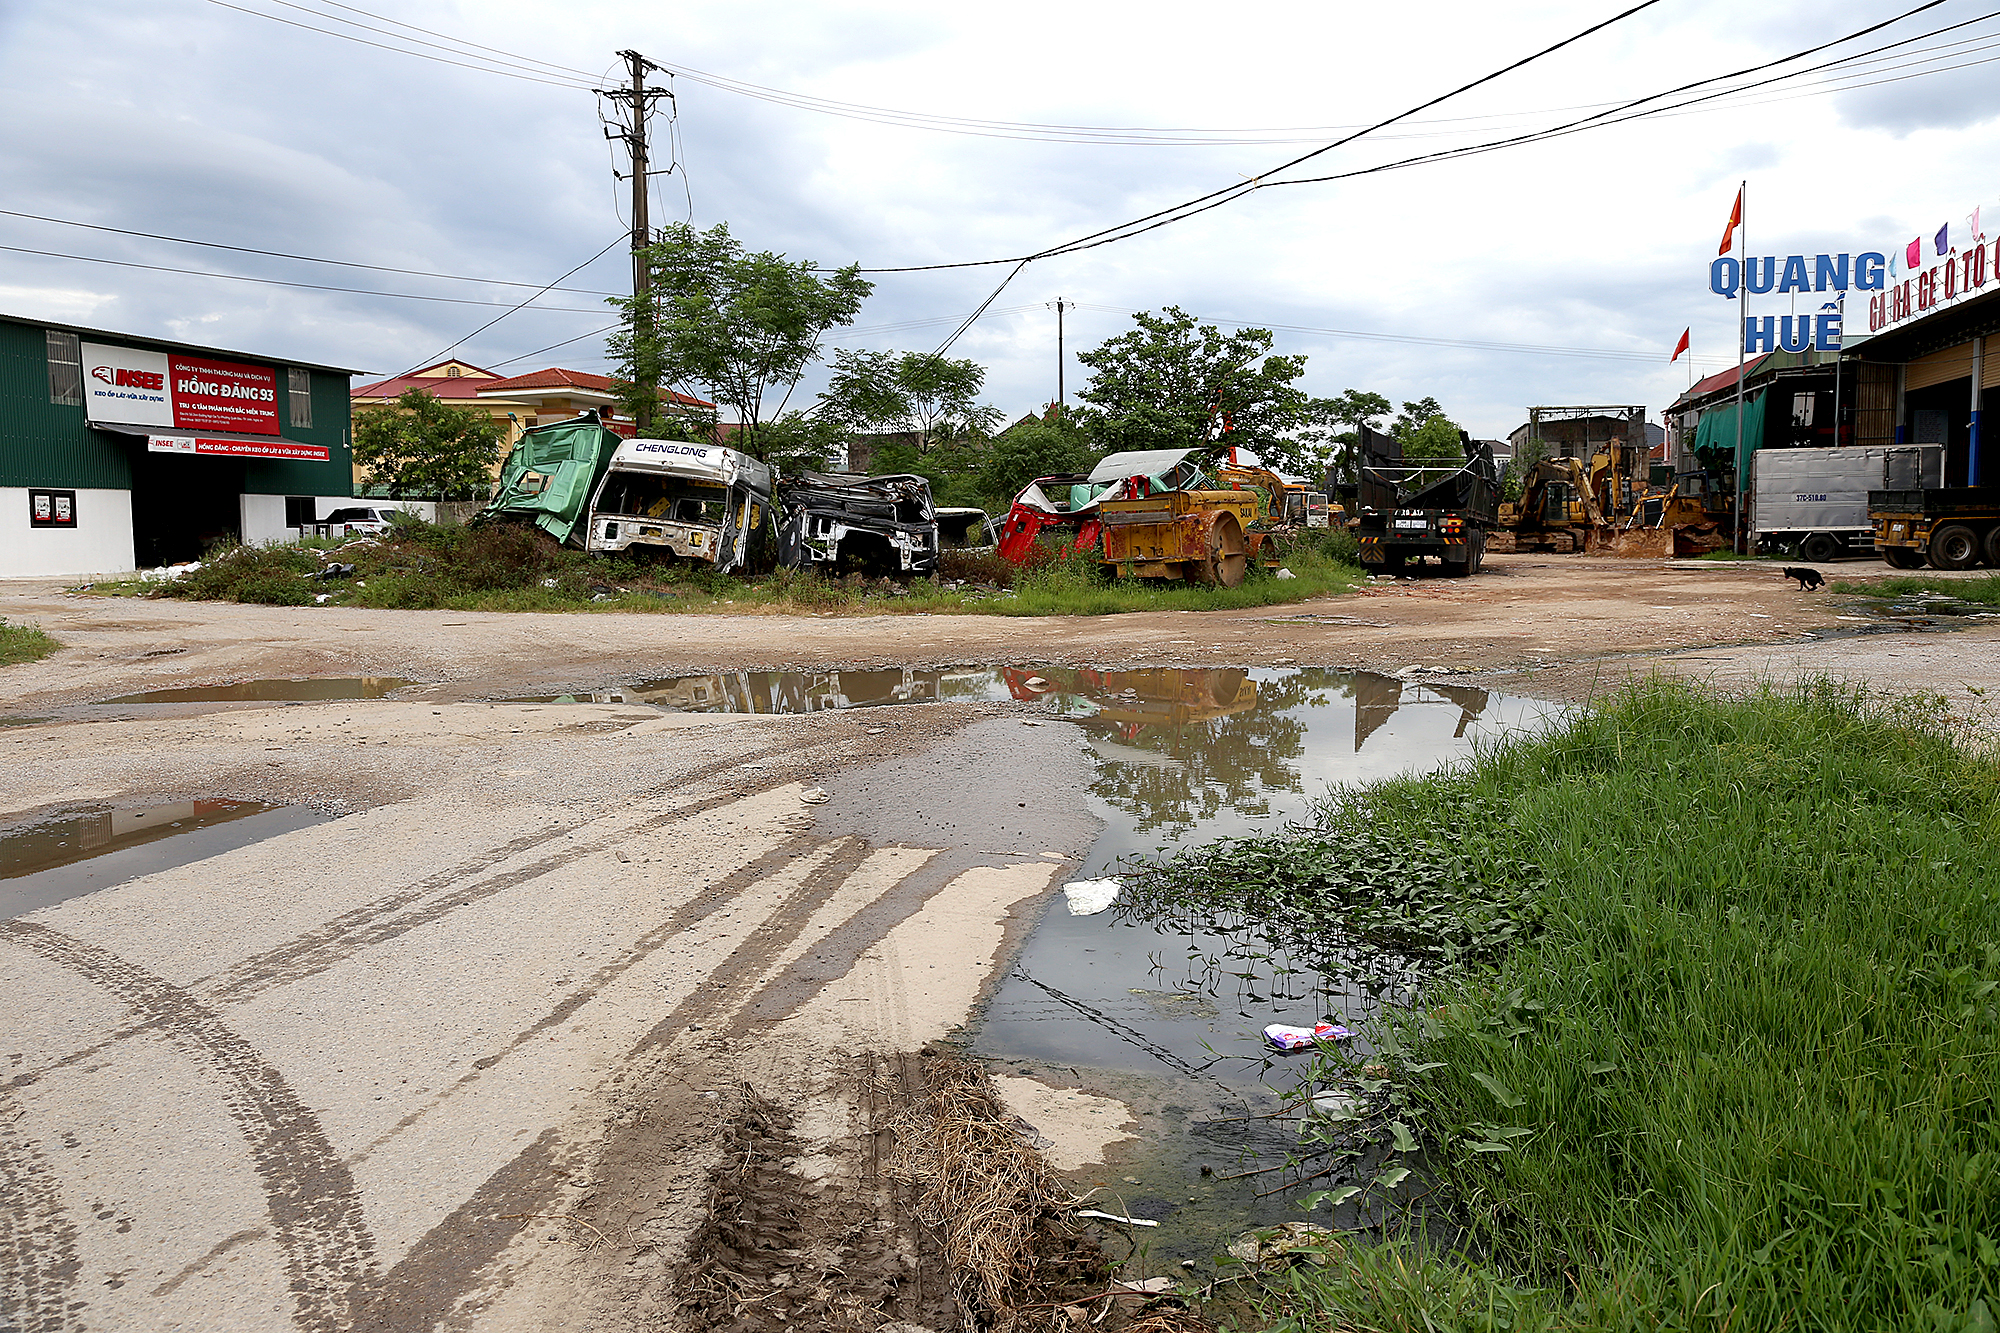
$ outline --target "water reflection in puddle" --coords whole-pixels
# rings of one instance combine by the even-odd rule
[[[0,834],[0,919],[11,918],[139,877],[208,858],[275,835],[322,822],[332,817],[303,807],[230,800],[202,800],[125,809],[52,811]]]
[[[642,704],[679,712],[750,714],[793,714],[962,699],[994,699],[1005,697],[996,684],[996,672],[986,668],[935,669],[897,668],[808,671],[743,671],[651,679],[627,686],[552,695],[515,696],[500,701],[510,703],[609,703]]]
[[[990,1061],[1064,1085],[1085,1084],[1126,1098],[1140,1117],[1142,1146],[1118,1171],[1130,1173],[1132,1211],[1170,1222],[1148,1238],[1162,1257],[1204,1260],[1245,1227],[1298,1217],[1282,1177],[1226,1178],[1282,1158],[1295,1130],[1290,1120],[1244,1120],[1276,1107],[1264,1084],[1272,1061],[1260,1029],[1275,1022],[1309,1027],[1316,1018],[1364,1019],[1378,999],[1245,945],[1245,938],[1113,911],[1077,917],[1057,894],[983,1012],[973,1049]],[[1269,831],[1308,817],[1310,802],[1331,786],[1363,783],[1440,766],[1511,730],[1541,730],[1567,711],[1564,706],[1500,694],[1455,680],[1416,680],[1318,669],[1090,671],[1016,668],[999,673],[1009,693],[1076,723],[1098,767],[1088,798],[1106,825],[1079,878],[1113,876],[1121,858]]]
[[[355,678],[261,679],[222,685],[167,688],[98,701],[104,705],[224,702],[306,702],[378,699],[415,682],[397,677],[363,677]]]

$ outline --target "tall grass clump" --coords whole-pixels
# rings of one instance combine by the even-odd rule
[[[1433,1189],[1422,1207],[1463,1229],[1453,1252],[1395,1242],[1289,1278],[1269,1295],[1275,1327],[1802,1330],[1993,1329],[2000,1293],[2000,764],[1946,720],[1941,699],[1890,702],[1823,682],[1726,700],[1682,682],[1637,685],[1554,734],[1496,744],[1458,772],[1385,784],[1366,793],[1384,828],[1429,827],[1454,802],[1525,837],[1540,895],[1533,926],[1496,959],[1446,973],[1375,1035],[1408,1119],[1397,1146]]]
[[[56,640],[33,624],[9,624],[0,617],[0,666],[21,664],[38,660],[55,652],[61,646]]]

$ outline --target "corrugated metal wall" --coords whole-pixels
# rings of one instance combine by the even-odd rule
[[[1912,392],[1956,379],[1969,377],[1971,373],[1972,348],[1969,342],[1928,355],[1907,363],[1905,385],[1906,391]]]
[[[46,334],[42,326],[0,321],[0,487],[44,486],[129,489],[132,477],[124,450],[107,437],[86,427],[84,406],[58,406],[50,402]]]
[[[1894,444],[1896,428],[1896,366],[1888,364],[1861,362],[1850,364],[1857,381],[1854,391],[1854,411],[1851,444],[1863,446]]]
[[[132,486],[131,443],[86,426],[85,407],[57,405],[50,401],[46,333],[42,325],[0,319],[0,487],[45,486],[128,489]],[[351,495],[352,471],[348,438],[351,411],[348,376],[311,371],[313,426],[296,428],[290,423],[284,362],[263,361],[276,368],[285,437],[329,448],[329,462],[278,460],[248,461],[244,467],[244,491],[254,494]]]

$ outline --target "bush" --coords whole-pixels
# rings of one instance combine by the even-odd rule
[[[35,661],[52,653],[60,646],[58,642],[34,625],[9,625],[0,617],[0,665],[12,665]]]
[[[314,554],[291,545],[258,546],[226,545],[211,549],[199,569],[157,586],[157,596],[276,605],[304,605],[313,601],[314,587],[304,576],[320,568]]]
[[[1020,568],[994,552],[984,551],[947,550],[940,554],[939,577],[944,580],[962,580],[1008,588],[1013,587]]]

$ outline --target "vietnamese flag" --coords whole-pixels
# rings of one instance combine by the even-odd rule
[[[1918,237],[1910,242],[1906,248],[1905,256],[1907,269],[1914,272],[1922,266],[1922,238]]]
[[[1740,187],[1723,235],[1718,254],[1726,257],[1731,250],[1735,229],[1742,224],[1744,205],[1744,188]]]
[[[1677,360],[1679,356],[1688,351],[1690,347],[1690,341],[1691,327],[1684,331],[1675,347],[1670,360],[1670,364]]]

